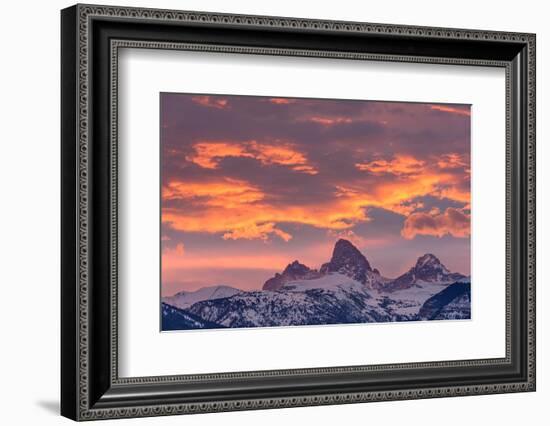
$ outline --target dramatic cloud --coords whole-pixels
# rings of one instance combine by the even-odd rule
[[[190,99],[194,102],[202,106],[220,109],[228,108],[228,100],[223,98],[207,96],[194,96]]]
[[[430,196],[442,199],[447,199],[463,203],[469,202],[469,187],[461,188],[465,181],[463,175],[442,172],[435,167],[424,165],[427,163],[408,156],[404,157],[398,156],[392,160],[378,160],[371,163],[355,165],[361,170],[381,177],[366,185],[360,180],[351,185],[341,185],[337,187],[339,197],[346,199],[358,206],[383,208],[403,215],[407,215],[415,211],[423,208],[423,202],[415,200],[425,196]]]
[[[417,159],[409,155],[397,155],[391,160],[377,160],[367,163],[356,163],[355,166],[358,170],[365,171],[378,175],[383,174],[393,174],[399,176],[403,175],[418,174],[422,172],[424,168],[425,162]]]
[[[452,153],[442,155],[438,158],[437,163],[438,167],[445,169],[449,169],[464,168],[469,174],[469,155]]]
[[[172,181],[167,186],[163,187],[162,196],[164,200],[191,199],[210,207],[220,207],[229,209],[258,201],[264,199],[264,194],[257,188],[246,182],[234,179],[226,178],[208,182],[192,182]]]
[[[276,224],[290,223],[311,226],[322,229],[346,229],[352,227],[355,222],[368,220],[360,203],[343,198],[313,206],[302,205],[298,199],[296,203],[280,206],[270,202],[270,196],[263,193],[253,186],[245,182],[226,180],[202,184],[198,183],[172,182],[163,191],[164,199],[174,201],[182,201],[188,208],[168,207],[163,208],[162,222],[172,229],[189,232],[221,233],[222,239],[257,239],[265,241],[272,234],[288,242],[292,237],[291,233],[281,230]]]
[[[454,114],[466,116],[470,117],[471,113],[469,109],[470,108],[462,108],[454,107],[443,105],[432,105],[431,108],[433,110]]]
[[[295,99],[283,98],[269,98],[269,102],[279,105],[286,105],[295,103],[296,101]]]
[[[387,161],[390,177],[376,180],[368,184],[361,180],[335,186],[331,193],[326,193],[315,203],[304,203],[302,199],[294,197],[281,203],[277,193],[268,193],[258,186],[243,180],[225,178],[207,181],[170,181],[163,188],[163,200],[176,202],[181,201],[186,208],[168,207],[163,208],[163,222],[177,230],[191,232],[221,233],[222,239],[257,239],[265,241],[272,235],[288,242],[293,236],[276,224],[301,224],[327,230],[349,230],[359,223],[368,221],[367,209],[373,207],[381,208],[405,216],[413,215],[425,207],[420,198],[427,196],[463,203],[468,207],[469,199],[469,188],[461,189],[462,176],[420,169],[424,163],[411,157]],[[406,238],[412,238],[417,234],[428,234],[428,231],[405,231]],[[430,235],[440,235],[442,231],[431,231]],[[418,165],[415,174],[411,165]],[[453,230],[450,235],[457,235],[457,231]]]
[[[291,240],[293,236],[281,230],[276,228],[274,223],[264,223],[262,224],[253,224],[247,227],[244,227],[239,229],[235,229],[223,234],[223,239],[250,239],[248,240],[256,239],[267,240],[269,234],[273,234],[279,237],[285,241]]]
[[[302,120],[307,121],[319,124],[325,126],[331,126],[341,124],[348,124],[353,122],[352,118],[346,117],[329,117],[317,116],[308,117]]]
[[[464,238],[470,236],[470,217],[456,209],[448,208],[441,215],[437,211],[429,213],[414,213],[407,217],[405,221],[404,226],[401,233],[404,238],[408,239],[412,239],[417,235],[429,235],[439,237],[447,235]]]
[[[296,150],[292,143],[284,141],[265,142],[261,143],[254,140],[242,142],[226,141],[202,141],[193,145],[194,153],[186,157],[187,160],[208,169],[216,169],[222,159],[229,157],[239,157],[255,159],[265,165],[273,164],[286,166],[296,171],[311,174],[316,174],[317,172],[313,166],[309,165],[307,159],[304,154]]]
[[[470,107],[466,105],[245,96],[178,94],[161,94],[162,214],[163,276],[182,283],[176,270],[195,267],[228,269],[205,283],[201,276],[201,285],[224,283],[247,286],[261,285],[241,274],[237,283],[229,268],[267,270],[279,270],[295,258],[316,268],[329,257],[336,238],[348,238],[391,275],[404,271],[424,252],[444,253],[450,264],[463,273],[469,273],[470,171]],[[186,282],[197,281],[193,274]]]

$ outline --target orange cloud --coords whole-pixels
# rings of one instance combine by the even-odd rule
[[[366,207],[377,207],[392,211],[402,215],[407,215],[418,208],[422,208],[423,204],[419,202],[411,202],[412,199],[428,195],[433,195],[437,196],[439,186],[444,183],[449,181],[452,176],[425,172],[427,173],[416,175],[412,174],[398,180],[384,181],[373,185],[371,184],[366,187],[361,184],[350,187],[338,186],[338,195],[342,202],[350,204],[359,209]]]
[[[272,234],[286,241],[291,239],[292,235],[275,227],[276,223],[291,223],[308,225],[323,229],[346,229],[353,226],[352,220],[367,220],[363,209],[350,203],[343,203],[339,204],[331,203],[315,206],[290,205],[280,206],[274,206],[266,202],[251,203],[235,202],[224,206],[220,205],[210,206],[214,202],[210,199],[202,200],[198,213],[188,212],[183,209],[163,208],[162,221],[173,229],[182,231],[195,232],[222,233],[224,239],[258,239],[267,240]]]
[[[292,104],[296,102],[296,99],[282,98],[269,98],[269,102],[273,103],[274,104],[284,105],[288,104]]]
[[[442,105],[432,105],[431,104],[430,109],[449,113],[466,116],[471,116],[471,114],[470,110],[453,107]]]
[[[291,239],[292,235],[276,227],[276,223],[293,223],[309,225],[324,229],[346,229],[353,226],[352,221],[362,221],[367,220],[364,210],[361,206],[346,199],[331,201],[312,206],[300,204],[298,199],[295,204],[274,205],[269,202],[269,196],[265,194],[257,187],[245,181],[225,178],[206,182],[188,182],[176,181],[168,183],[162,190],[163,200],[182,200],[189,204],[190,209],[163,207],[161,221],[173,229],[190,232],[221,233],[224,239],[259,239],[266,240],[272,235],[287,241]]]
[[[355,166],[358,170],[365,171],[378,175],[387,174],[393,174],[397,176],[414,174],[418,174],[422,172],[425,166],[425,162],[408,155],[397,155],[391,160],[377,160],[367,163],[356,163]]]
[[[193,147],[195,153],[185,157],[187,161],[190,161],[204,168],[210,169],[214,169],[218,168],[220,160],[226,157],[244,157],[253,158],[252,154],[246,151],[244,144],[237,143],[216,141],[217,142],[204,142],[196,143]]]
[[[455,201],[463,203],[469,205],[471,201],[471,194],[469,189],[462,189],[459,187],[454,185],[450,185],[446,187],[439,190],[437,194],[441,198],[446,198]]]
[[[423,207],[422,203],[409,201],[414,198],[436,193],[437,188],[441,181],[440,176],[433,174],[422,176],[416,176],[409,180],[400,182],[389,182],[369,187],[367,191],[362,186],[358,188],[340,188],[337,198],[330,198],[316,205],[301,205],[297,199],[296,204],[272,205],[269,201],[269,196],[256,187],[246,182],[226,179],[205,184],[176,182],[168,184],[163,193],[166,199],[183,199],[198,209],[186,209],[163,208],[162,221],[169,226],[179,231],[221,233],[224,239],[260,239],[265,241],[271,236],[276,236],[286,241],[292,238],[291,234],[277,228],[277,223],[290,223],[308,225],[323,229],[339,231],[350,229],[357,223],[369,220],[365,210],[369,207],[380,207],[406,216]]]
[[[213,207],[224,207],[229,209],[262,200],[264,196],[263,192],[256,187],[244,181],[235,179],[225,178],[217,181],[205,182],[191,182],[173,181],[164,186],[162,190],[162,198],[165,200],[174,200],[191,199],[200,202],[206,206]]]
[[[313,166],[309,164],[305,155],[297,150],[291,142],[281,141],[277,141],[266,143],[260,143],[254,140],[242,142],[226,141],[202,141],[194,144],[194,154],[186,156],[186,160],[208,169],[217,169],[222,158],[231,157],[239,157],[255,159],[265,165],[280,165],[287,166],[293,170],[309,174],[317,174],[317,170]]]
[[[470,191],[467,182],[468,176],[446,172],[438,167],[438,160],[427,162],[409,156],[397,156],[389,160],[379,160],[364,164],[362,168],[376,174],[388,172],[398,177],[366,182],[360,179],[335,186],[334,191],[315,204],[302,204],[300,198],[284,204],[272,202],[277,194],[267,194],[259,187],[244,180],[226,178],[204,181],[171,181],[162,188],[163,200],[181,200],[190,208],[163,207],[162,222],[168,226],[179,231],[218,233],[225,239],[258,239],[266,241],[273,236],[288,242],[293,236],[286,230],[281,230],[279,223],[306,225],[335,232],[351,230],[355,224],[369,220],[366,210],[370,207],[382,208],[409,218],[402,235],[412,239],[416,234],[442,235],[446,232],[452,235],[461,235],[461,230],[448,224],[459,224],[457,213],[466,218],[465,213],[458,210],[448,210],[443,214],[433,210],[429,213],[418,213],[425,205],[415,199],[425,196],[449,199],[470,206]],[[248,156],[253,151],[261,162],[265,154],[273,160],[278,158],[277,154],[269,155],[269,150],[281,147],[268,147],[261,151],[252,142],[244,147],[240,144],[209,144],[197,150],[195,160],[204,164],[206,168],[217,167],[214,158],[221,152],[238,152]],[[290,157],[285,154],[280,157],[281,164]],[[295,158],[286,162],[298,167]]]
[[[324,126],[332,126],[338,124],[347,124],[352,123],[352,119],[348,117],[332,117],[316,116],[312,116],[304,119],[303,121],[307,121],[312,122],[323,125]]]
[[[406,216],[420,209],[424,208],[424,203],[420,202],[411,202],[407,200],[399,203],[395,205],[391,206],[391,210],[396,213]]]
[[[438,168],[446,169],[465,168],[468,173],[469,171],[469,160],[466,155],[462,155],[455,153],[451,153],[440,156],[437,161]]]
[[[190,99],[194,102],[202,106],[220,109],[224,109],[229,107],[227,99],[214,98],[210,96],[194,96]]]
[[[469,205],[470,201],[470,191],[467,182],[468,177],[454,173],[448,173],[435,166],[439,163],[435,158],[433,162],[422,161],[410,156],[398,155],[389,160],[378,160],[368,163],[360,163],[355,166],[360,170],[367,171],[375,175],[391,174],[399,179],[384,180],[374,185],[370,184],[367,191],[359,184],[337,187],[337,195],[359,206],[379,207],[406,216],[424,208],[424,203],[416,201],[411,202],[416,198],[428,195],[442,199],[448,199]]]
[[[466,237],[470,235],[470,216],[463,213],[456,209],[451,208],[447,208],[444,213],[440,214],[418,213],[414,213],[407,217],[400,235],[407,239],[412,239],[417,235],[428,235],[440,237],[447,235],[451,235],[455,237]]]
[[[223,239],[247,239],[249,240],[254,239],[258,239],[267,240],[269,234],[273,234],[288,242],[293,236],[281,230],[276,228],[274,223],[264,223],[262,224],[253,224],[247,227],[244,227],[239,229],[235,229],[227,233],[223,234]]]
[[[367,163],[358,163],[354,166],[358,169],[376,175],[390,174],[399,177],[399,180],[385,181],[374,187],[374,192],[376,200],[383,200],[382,203],[374,203],[373,205],[391,210],[403,215],[407,215],[423,207],[422,203],[411,203],[410,200],[425,195],[431,195],[442,199],[445,198],[462,203],[470,204],[469,176],[460,175],[445,172],[445,169],[463,168],[469,174],[469,162],[467,157],[456,154],[447,154],[436,158],[429,162],[423,161],[407,155],[397,155],[390,160],[377,160]]]

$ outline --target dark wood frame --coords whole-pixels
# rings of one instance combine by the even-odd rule
[[[81,5],[76,5],[61,12],[62,86],[62,183],[61,388],[61,414],[72,419],[82,420],[328,404],[526,391],[535,391],[535,35],[527,34],[345,22]],[[355,60],[377,60],[495,66],[506,68],[507,138],[507,226],[506,233],[507,327],[506,358],[369,366],[351,366],[314,369],[212,374],[208,375],[119,378],[117,362],[117,173],[116,128],[117,50],[122,47],[209,50],[264,54],[327,57]]]

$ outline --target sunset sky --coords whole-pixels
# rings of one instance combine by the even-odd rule
[[[194,290],[204,286],[223,284],[243,289],[259,289],[267,279],[295,259],[314,269],[329,260],[335,242],[339,237],[351,240],[384,276],[392,278],[408,270],[423,253],[434,253],[452,271],[470,275],[470,106],[466,105],[208,95],[161,93],[162,233],[162,293],[166,296],[181,290]]]

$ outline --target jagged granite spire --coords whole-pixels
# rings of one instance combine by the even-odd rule
[[[297,280],[310,279],[318,278],[320,275],[317,270],[311,269],[297,260],[296,260],[286,266],[282,273],[276,273],[275,276],[267,280],[262,287],[263,290],[275,291],[281,289],[286,283]]]
[[[367,259],[350,241],[343,239],[339,239],[335,244],[331,260],[321,266],[320,272],[323,274],[335,272],[345,275],[365,285],[370,288],[375,288],[380,287],[383,281],[379,274],[378,270],[373,269]]]
[[[415,265],[407,272],[403,274],[388,284],[384,289],[391,291],[406,289],[411,287],[416,284],[429,283],[438,283],[447,284],[465,279],[465,276],[459,273],[451,273],[434,254],[428,253],[419,257]]]

